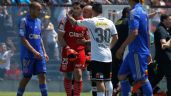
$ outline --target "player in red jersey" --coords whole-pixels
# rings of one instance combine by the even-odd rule
[[[62,54],[62,62],[61,64],[60,71],[64,72],[64,84],[65,90],[67,94],[67,96],[72,96],[72,94],[75,96],[80,96],[80,94],[82,90],[82,69],[84,68],[86,59],[85,52],[85,45],[79,43],[79,40],[83,39],[87,39],[88,37],[87,33],[87,29],[85,27],[75,26],[70,23],[67,18],[65,18],[60,22],[59,27],[59,41],[62,47],[63,47]],[[72,14],[74,18],[78,20],[82,20],[83,19],[82,14],[82,5],[78,2],[74,2],[72,5]],[[72,85],[72,80],[74,81]],[[75,57],[76,59],[73,58]],[[72,90],[73,87],[73,92]],[[73,59],[70,59],[71,58]]]

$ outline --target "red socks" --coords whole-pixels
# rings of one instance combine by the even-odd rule
[[[82,81],[74,81],[74,96],[80,96],[81,94],[81,90],[82,92],[83,85]]]
[[[72,96],[72,80],[70,80],[66,78],[64,78],[64,86],[67,96]]]

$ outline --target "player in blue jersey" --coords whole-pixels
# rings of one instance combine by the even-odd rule
[[[42,6],[37,2],[32,2],[29,7],[30,7],[30,13],[25,17],[21,20],[19,27],[19,35],[21,39],[21,60],[23,75],[23,77],[19,84],[17,95],[18,96],[23,96],[23,95],[25,88],[32,76],[33,75],[38,75],[40,91],[41,91],[42,96],[48,96],[47,92],[46,77],[45,75],[46,71],[46,61],[50,60],[49,59],[46,53],[43,42],[42,43],[41,32],[41,22],[39,18],[38,20],[38,17],[42,8]]]
[[[148,76],[147,65],[152,61],[149,49],[149,35],[148,20],[148,16],[146,12],[144,10],[139,0],[129,0],[132,9],[129,15],[129,21],[128,19],[129,25],[129,35],[127,38],[118,50],[116,54],[117,56],[117,58],[122,58],[123,53],[126,47],[128,46],[128,52],[122,64],[118,73],[118,77],[121,82],[121,90],[122,96],[130,96],[131,90],[131,89],[129,82],[127,79],[128,75],[131,75],[133,78],[135,82],[138,86],[135,86],[142,89],[145,96],[152,96],[153,94],[151,85],[148,79]],[[134,93],[135,91],[136,90],[132,90]]]

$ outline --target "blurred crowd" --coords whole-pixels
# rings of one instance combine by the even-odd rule
[[[7,79],[14,79],[18,80],[20,77],[21,72],[19,67],[22,67],[20,66],[19,57],[19,46],[18,29],[18,25],[22,17],[26,16],[29,10],[28,11],[28,6],[7,6],[1,5],[0,8],[0,23],[1,21],[0,30],[0,37],[1,35],[0,42],[0,80]],[[43,8],[43,9],[41,13],[41,17],[40,17],[43,23],[42,26],[42,37],[45,44],[46,50],[50,58],[50,60],[59,61],[58,64],[60,61],[60,47],[58,44],[58,33],[57,31],[58,25],[60,21],[66,14],[69,10],[69,6],[63,6],[66,5],[71,5],[73,1],[79,1],[83,3],[84,4],[90,4],[95,1],[100,2],[104,4],[128,4],[128,0],[37,0],[37,1],[46,3]],[[152,12],[150,20],[151,36],[151,41],[153,44],[154,39],[153,32],[155,32],[156,27],[160,21],[160,14],[163,14],[170,13],[170,9],[164,9],[158,8],[154,9],[148,9],[150,15]],[[28,4],[34,0],[0,0],[1,4],[16,4],[20,3],[21,4]],[[170,4],[171,0],[151,0],[151,3],[152,2],[156,5],[160,4],[161,5],[165,4]],[[109,18],[112,16],[120,16],[121,12],[116,10],[111,13]],[[46,6],[46,4],[63,5],[61,6]],[[149,0],[148,0],[144,2],[150,4]],[[116,18],[112,20],[114,23]]]

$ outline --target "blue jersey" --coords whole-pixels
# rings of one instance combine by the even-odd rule
[[[137,3],[133,8],[130,13],[129,20],[129,32],[131,32],[136,29],[138,30],[138,35],[133,42],[129,44],[129,52],[141,53],[145,54],[149,54],[149,35],[148,20],[148,16],[147,14],[140,3]]]
[[[29,16],[31,15],[28,15],[22,19],[19,26],[19,36],[21,37],[25,37],[34,49],[37,51],[43,56],[43,50],[41,44],[41,23],[40,19],[36,18],[37,19],[33,19]],[[32,52],[31,52],[21,43],[20,49],[21,51],[21,58],[34,58],[34,56]]]

